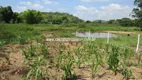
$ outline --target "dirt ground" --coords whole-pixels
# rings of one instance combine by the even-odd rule
[[[24,76],[25,77],[28,72],[28,70],[24,68],[23,63],[24,59],[24,55],[23,57],[21,49],[29,45],[27,44],[24,45],[12,43],[6,45],[0,49],[0,80],[22,80]],[[118,72],[116,76],[112,71],[108,69],[108,67],[99,66],[99,70],[96,74],[94,79],[93,80],[125,80],[122,78],[124,78],[122,74],[119,73]],[[89,67],[88,66],[80,65],[83,66],[79,69],[75,67],[74,66],[74,70],[77,76],[77,80],[92,80],[91,76],[91,71]],[[63,71],[62,70],[58,70],[56,67],[52,67],[48,66],[47,68],[49,75],[48,79],[42,79],[45,80],[62,80],[63,75]],[[133,76],[128,80],[142,80],[142,67],[130,66],[132,67],[128,67],[133,71]],[[48,42],[47,42],[49,47],[49,51],[52,56],[57,56],[58,52],[56,49],[57,49],[57,45],[59,45],[58,43]],[[79,42],[65,42],[64,44],[67,48],[69,47],[73,49],[74,47],[83,44]]]
[[[108,32],[118,34],[136,34],[138,32],[132,32],[120,31],[102,31],[104,32]]]

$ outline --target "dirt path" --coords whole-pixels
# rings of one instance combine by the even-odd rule
[[[136,34],[138,32],[131,32],[119,31],[102,31],[104,32],[108,32],[118,34]]]

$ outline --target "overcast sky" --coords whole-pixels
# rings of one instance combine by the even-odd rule
[[[28,9],[33,9],[42,11],[47,12],[63,12],[67,12],[84,20],[101,20],[99,19],[103,20],[118,19],[116,18],[130,17],[129,15],[132,11],[132,10],[135,6],[133,4],[134,0],[1,0],[0,3],[1,6],[8,6],[8,5],[12,6],[13,10],[13,11],[20,12],[21,12]]]

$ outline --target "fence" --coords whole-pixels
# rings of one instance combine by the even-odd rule
[[[84,39],[70,38],[55,38],[53,39],[46,39],[46,41],[79,41],[84,40]],[[140,34],[138,34],[138,37],[136,47],[136,54],[139,50],[140,44]],[[85,39],[86,41],[89,40],[94,40],[96,39],[91,36],[91,32],[89,31],[85,37],[88,37],[88,39]],[[110,33],[111,32],[105,33],[108,34],[104,36],[108,39],[106,39],[106,43],[109,44],[110,40],[111,36],[112,37]],[[77,34],[79,33],[76,31],[75,35],[78,36]]]

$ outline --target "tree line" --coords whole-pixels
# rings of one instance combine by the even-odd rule
[[[34,10],[29,10],[29,9],[25,11],[20,13],[16,12],[13,12],[12,8],[11,7],[11,6],[4,7],[0,6],[0,22],[9,23],[22,23],[33,24],[37,24],[41,23],[46,24],[56,24],[71,23],[79,23],[84,21],[80,19],[79,18],[74,16],[67,13],[51,12],[42,12]]]
[[[135,0],[134,3],[137,7],[133,9],[133,12],[132,10],[131,16],[135,18],[136,19],[125,18],[113,20],[105,21],[101,20],[89,21],[90,20],[85,21],[81,19],[80,19],[77,17],[67,13],[51,12],[42,12],[34,10],[29,10],[29,9],[25,11],[20,13],[16,12],[13,12],[12,8],[11,7],[11,6],[4,7],[0,6],[0,23],[19,23],[36,24],[63,24],[76,23],[74,24],[81,23],[85,23],[83,24],[91,23],[95,23],[104,24],[102,23],[113,24],[123,26],[138,26],[142,28],[142,0]]]

